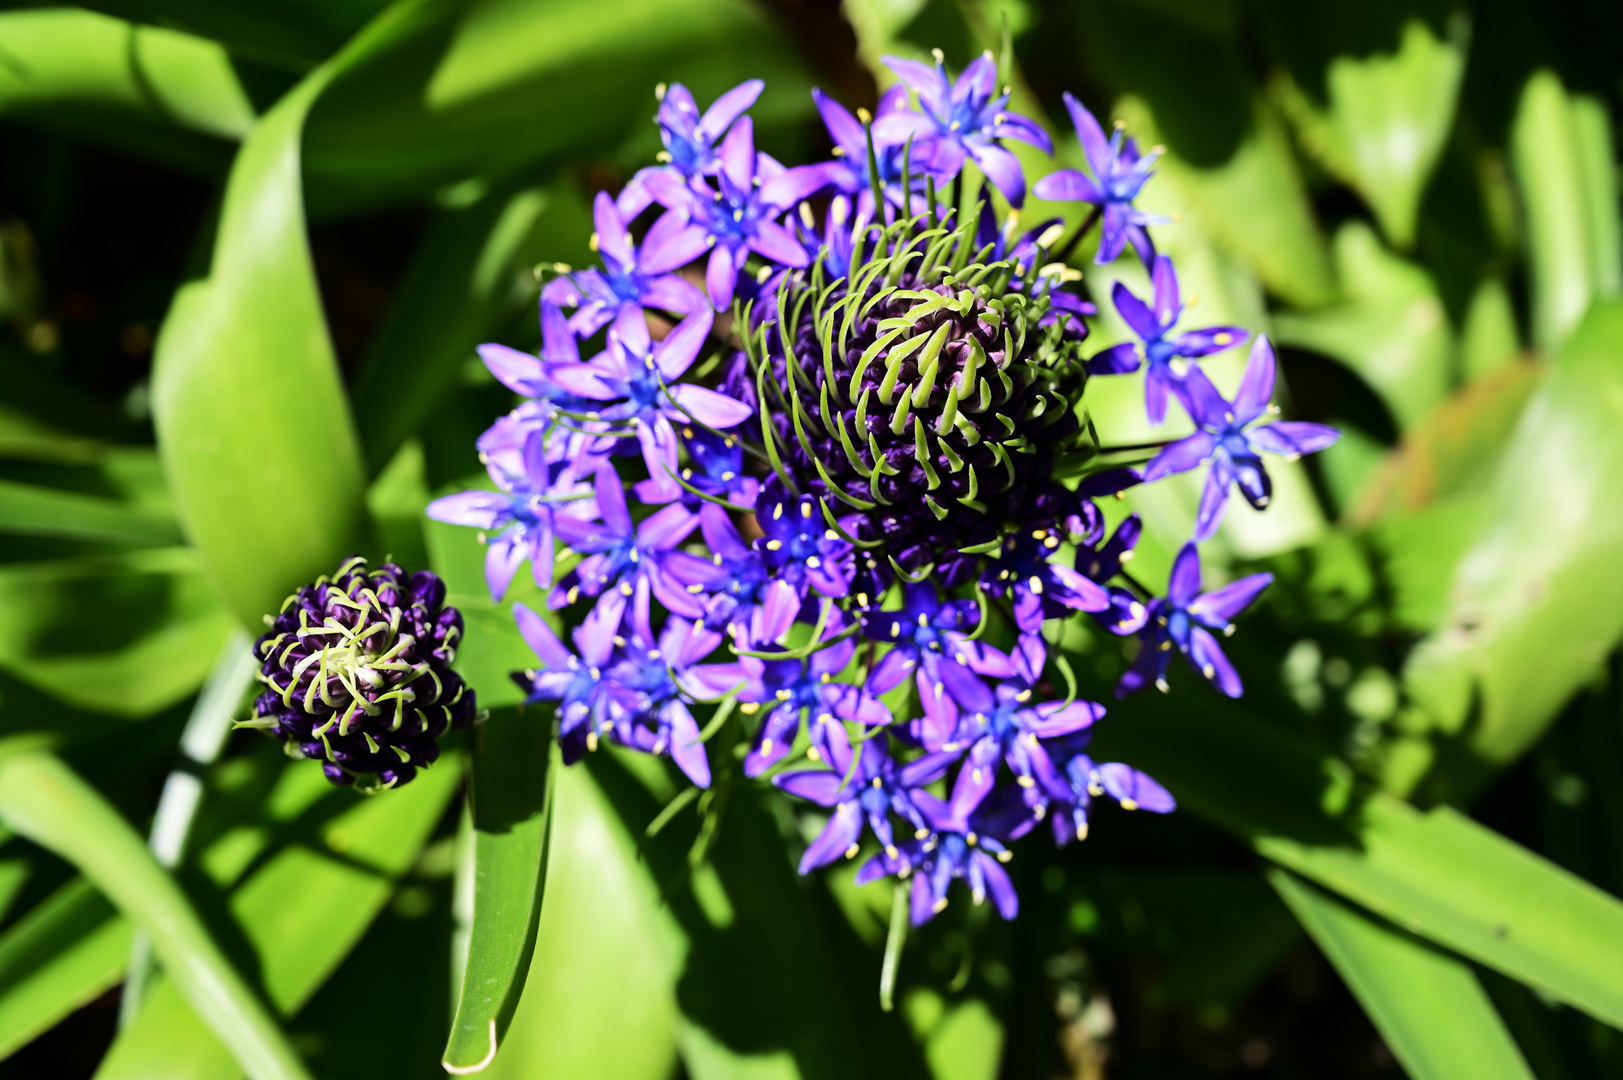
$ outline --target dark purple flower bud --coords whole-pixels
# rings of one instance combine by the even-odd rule
[[[322,760],[326,777],[336,784],[359,784],[366,791],[403,785],[439,757],[438,739],[449,729],[468,727],[476,717],[475,694],[450,667],[464,630],[460,612],[444,604],[445,588],[438,576],[426,571],[410,574],[390,562],[368,572],[364,558],[353,557],[342,563],[331,579],[324,576],[290,596],[254,648],[262,663],[258,678],[268,687],[256,700],[256,718],[241,725],[264,729],[306,757]]]

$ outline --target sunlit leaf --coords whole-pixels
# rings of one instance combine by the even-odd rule
[[[1363,57],[1337,56],[1324,74],[1329,101],[1321,108],[1287,80],[1281,96],[1305,146],[1326,168],[1358,191],[1368,201],[1390,242],[1408,250],[1414,242],[1421,197],[1440,158],[1452,124],[1465,65],[1464,29],[1461,25],[1451,41],[1440,40],[1418,19],[1406,23],[1396,52]]]
[[[1617,553],[1623,549],[1623,512],[1613,494],[1623,460],[1623,303],[1597,304],[1575,332],[1525,411],[1506,449],[1489,497],[1484,528],[1454,572],[1446,623],[1415,650],[1406,673],[1406,684],[1445,731],[1459,731],[1475,708],[1477,712],[1466,739],[1474,754],[1492,764],[1510,761],[1535,739],[1571,694],[1587,681],[1623,632],[1623,576],[1617,572]]]
[[[233,886],[226,905],[251,948],[263,993],[282,1015],[294,1015],[340,964],[363,935],[393,891],[398,878],[411,865],[461,779],[460,756],[449,753],[405,787],[368,798],[331,787],[313,762],[289,763],[269,791],[250,778],[251,766],[229,761],[221,772],[234,786],[222,794],[247,818],[202,846],[199,865],[221,886]],[[97,1075],[104,1080],[152,1076],[156,1070],[174,1080],[211,1078],[231,1068],[231,1058],[166,974],[155,977],[135,1022],[121,1033]],[[220,812],[205,800],[203,819]]]
[[[1353,369],[1380,395],[1401,428],[1415,423],[1443,398],[1448,387],[1452,340],[1448,319],[1428,272],[1389,253],[1367,225],[1350,221],[1336,235],[1334,249],[1336,265],[1347,299],[1335,306],[1312,312],[1279,312],[1274,322],[1279,342],[1310,349],[1333,358]]]
[[[8,1055],[120,981],[129,952],[133,928],[84,878],[76,878],[32,909],[0,935],[0,1059]]]
[[[144,716],[177,702],[200,686],[214,657],[235,627],[200,574],[194,551],[173,547],[101,559],[0,566],[0,667],[70,704],[122,716]]]
[[[1532,1080],[1533,1074],[1468,964],[1398,929],[1342,903],[1287,873],[1275,870],[1269,878],[1363,1005],[1387,1044],[1412,1080]]]
[[[216,43],[155,26],[140,26],[86,11],[67,9],[10,11],[0,15],[0,113],[66,128],[138,153],[154,154],[182,164],[214,168],[224,163],[227,149],[214,141],[241,138],[253,123],[254,112],[222,47]]]
[[[552,840],[545,895],[532,965],[507,1039],[485,1076],[515,1080],[552,1076],[600,1076],[628,1080],[666,1080],[675,1064],[675,980],[685,948],[668,907],[661,906],[658,887],[638,859],[635,842],[585,768],[557,769]]]
[[[143,842],[119,813],[72,771],[51,754],[35,751],[0,757],[0,818],[8,827],[70,861],[149,936],[172,981],[253,1080],[301,1080],[309,1074],[257,998],[212,939],[179,886],[155,863]]]
[[[1534,342],[1547,352],[1557,351],[1582,318],[1592,298],[1618,294],[1619,231],[1614,161],[1604,106],[1592,100],[1570,97],[1555,74],[1545,69],[1532,76],[1524,86],[1511,135],[1511,153],[1525,214],[1532,287],[1532,325]]]
[[[331,569],[356,544],[363,510],[361,453],[318,295],[304,224],[301,143],[305,114],[337,72],[393,40],[402,19],[385,16],[335,58],[310,74],[257,124],[238,156],[226,189],[210,276],[181,289],[160,333],[154,362],[153,407],[159,441],[183,523],[232,609],[251,627],[297,585]]]
[[[1386,795],[1355,793],[1351,771],[1309,742],[1207,693],[1198,710],[1172,698],[1142,698],[1099,732],[1098,755],[1132,761],[1166,784],[1184,808],[1241,837],[1267,857],[1408,930],[1524,982],[1616,1026],[1623,1021],[1623,902],[1445,806],[1426,812]]]
[[[462,1073],[490,1063],[518,1005],[531,964],[547,871],[552,757],[550,718],[508,710],[493,715],[486,725],[481,746],[473,758],[470,797],[473,815],[474,888],[467,963],[461,977],[461,992],[443,1060],[448,1071]]]
[[[82,495],[34,485],[0,481],[0,532],[93,541],[120,546],[139,547],[173,546],[181,542],[180,531],[173,519],[149,514],[125,506],[114,500]]]

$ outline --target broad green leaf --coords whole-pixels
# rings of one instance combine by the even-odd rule
[[[387,0],[244,0],[225,4],[202,0],[96,0],[87,6],[134,21],[175,27],[221,42],[237,54],[252,57],[272,65],[296,71],[307,69],[327,58],[387,5]]]
[[[550,718],[533,711],[504,710],[493,715],[482,732],[482,743],[473,757],[469,792],[473,815],[474,888],[468,954],[449,1040],[442,1058],[447,1072],[478,1072],[490,1063],[519,1003],[531,963],[547,871],[552,759]]]
[[[1284,108],[1299,128],[1302,145],[1331,172],[1360,193],[1373,210],[1387,238],[1400,249],[1412,248],[1423,191],[1441,156],[1451,128],[1465,65],[1463,25],[1450,41],[1441,41],[1417,18],[1405,24],[1396,53],[1357,58],[1342,55],[1332,60],[1325,74],[1328,101],[1322,109],[1291,83],[1282,80]]]
[[[0,480],[0,532],[91,541],[130,547],[164,547],[178,544],[183,540],[174,519],[150,514],[126,506],[114,500],[79,494],[33,485]]]
[[[380,52],[342,77],[311,115],[305,155],[313,200],[335,209],[419,196],[471,180],[474,190],[538,163],[615,153],[633,139],[646,158],[658,147],[651,117],[655,83],[683,81],[703,103],[746,78],[771,75],[768,88],[751,113],[762,126],[802,117],[810,111],[810,80],[795,48],[762,13],[739,0],[605,0],[589,6],[566,0],[487,0],[469,5],[435,0],[415,6],[397,46]]]
[[[675,1065],[676,981],[685,947],[670,908],[661,903],[659,890],[644,864],[639,863],[635,840],[585,767],[560,768],[555,771],[554,819],[545,893],[532,965],[509,1034],[485,1076],[521,1080],[539,1077],[613,1077],[617,1080],[666,1080]]]
[[[922,1044],[926,1062],[933,1080],[990,1080],[997,1076],[1003,1053],[1004,1027],[984,1001],[974,997],[950,1003],[938,992],[925,986],[911,990],[902,1003],[902,1009],[917,1040]]]
[[[71,862],[134,923],[149,935],[170,979],[253,1080],[301,1079],[309,1075],[277,1026],[208,933],[178,885],[156,864],[142,841],[120,814],[71,770],[51,754],[35,751],[0,758],[0,818],[8,827]]]
[[[1617,573],[1617,553],[1623,546],[1623,510],[1614,496],[1623,458],[1623,302],[1596,303],[1562,350],[1511,436],[1488,498],[1486,525],[1454,572],[1446,623],[1412,653],[1405,675],[1406,686],[1444,731],[1459,732],[1475,709],[1474,719],[1465,738],[1472,752],[1491,766],[1511,761],[1535,740],[1573,692],[1590,679],[1623,630],[1623,577]]]
[[[1388,252],[1368,225],[1354,221],[1342,226],[1335,238],[1333,254],[1347,300],[1334,306],[1313,312],[1280,312],[1273,321],[1280,343],[1307,348],[1336,359],[1354,370],[1380,395],[1401,428],[1407,428],[1425,415],[1445,396],[1449,384],[1452,341],[1448,320],[1431,277],[1425,270]]]
[[[1356,791],[1351,770],[1306,740],[1197,688],[1175,689],[1180,694],[1205,693],[1197,709],[1179,697],[1146,697],[1118,709],[1117,723],[1105,725],[1096,739],[1096,759],[1132,761],[1165,783],[1183,807],[1248,841],[1260,854],[1419,935],[1502,972],[1613,1025],[1623,1025],[1623,902],[1445,806],[1425,813],[1388,795]]]
[[[120,980],[128,956],[133,928],[87,881],[78,877],[40,903],[0,935],[0,1060],[6,1057],[75,1010],[94,999]]]
[[[1611,118],[1604,102],[1592,96],[1578,95],[1571,99],[1571,111],[1586,221],[1590,273],[1595,293],[1598,297],[1614,297],[1623,292],[1623,224],[1619,217],[1619,186]]]
[[[0,13],[0,52],[7,60],[0,68],[0,114],[63,126],[139,152],[159,148],[186,160],[217,165],[225,155],[206,138],[236,140],[247,134],[255,115],[223,48],[216,43],[154,26],[140,26],[87,11],[64,8]]]
[[[1449,496],[1482,493],[1490,488],[1520,415],[1541,383],[1544,369],[1528,364],[1515,364],[1473,381],[1443,401],[1430,414],[1405,431],[1402,444],[1388,456],[1347,514],[1353,523],[1366,524],[1395,512],[1419,510]]]
[[[1533,75],[1524,87],[1511,135],[1511,155],[1525,213],[1532,291],[1533,339],[1540,348],[1552,354],[1558,350],[1582,318],[1593,297],[1618,295],[1620,260],[1616,178],[1605,107],[1591,100],[1569,97],[1558,76],[1545,69]]]
[[[449,753],[405,787],[368,798],[331,787],[313,762],[288,762],[268,793],[241,775],[250,764],[229,760],[218,774],[233,783],[204,801],[203,820],[230,808],[213,805],[214,798],[233,805],[241,823],[201,846],[197,863],[222,887],[232,886],[227,908],[249,945],[263,993],[282,1016],[295,1015],[356,945],[393,892],[398,878],[410,867],[461,780],[460,755]],[[166,963],[164,973],[153,977],[141,1010],[117,1040],[96,1074],[102,1080],[163,1076],[171,1080],[201,1080],[238,1075],[232,1057],[179,992]]]
[[[1256,99],[1251,122],[1232,158],[1220,166],[1204,168],[1185,162],[1170,152],[1160,160],[1157,180],[1152,180],[1145,193],[1151,202],[1163,196],[1151,194],[1164,185],[1189,220],[1250,268],[1270,291],[1296,305],[1315,306],[1334,300],[1337,290],[1321,232],[1315,220],[1281,121],[1263,98]],[[1159,132],[1147,104],[1131,96],[1117,103],[1115,111],[1141,143],[1156,143]],[[1180,225],[1163,226],[1160,236]]]
[[[1470,967],[1464,962],[1335,899],[1286,872],[1275,870],[1268,877],[1356,996],[1411,1080],[1534,1080],[1532,1072]]]
[[[564,183],[550,187],[491,193],[467,206],[443,211],[425,237],[355,386],[355,399],[368,403],[357,419],[367,462],[375,471],[395,453],[402,441],[433,415],[461,366],[516,300],[533,303],[537,289],[530,268],[537,262],[571,261],[586,256],[586,239],[592,232],[589,213]]]
[[[1481,283],[1473,295],[1462,327],[1460,343],[1460,368],[1463,378],[1468,381],[1486,376],[1512,363],[1520,349],[1520,341],[1512,302],[1504,284],[1496,278],[1488,278]]]
[[[393,40],[402,19],[394,14],[383,16],[336,57],[313,72],[266,114],[243,144],[227,184],[210,275],[181,289],[158,337],[154,363],[153,410],[161,449],[183,523],[237,617],[252,628],[297,585],[329,570],[356,545],[363,511],[361,453],[321,306],[305,231],[301,147],[304,119],[312,103],[343,68]]]
[[[173,547],[106,558],[0,566],[0,668],[70,704],[119,716],[145,716],[180,701],[202,684],[213,658],[234,629],[234,620],[221,607],[199,571],[193,550]]]
[[[246,633],[239,630],[228,638],[197,698],[178,745],[185,761],[167,775],[153,818],[148,844],[160,865],[171,871],[181,862],[205,787],[196,770],[214,764],[233,728],[233,716],[258,673],[259,663]],[[131,950],[126,980],[119,1000],[120,1026],[126,1026],[139,1009],[152,968],[151,941],[139,934]]]

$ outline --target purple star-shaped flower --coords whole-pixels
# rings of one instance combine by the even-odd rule
[[[655,644],[649,621],[648,589],[640,583],[633,602],[629,638],[623,649],[623,658],[606,672],[617,739],[625,745],[656,755],[668,754],[696,786],[708,788],[711,776],[697,724],[683,697],[716,697],[736,687],[741,678],[738,664],[699,664],[721,643],[721,636],[695,623],[675,616],[669,617]]]
[[[862,741],[855,769],[852,773],[852,750],[846,742],[830,747],[829,769],[786,772],[773,777],[773,783],[784,791],[834,811],[818,837],[808,846],[799,863],[799,872],[804,875],[841,857],[852,858],[858,853],[862,826],[866,823],[892,861],[900,858],[892,827],[891,814],[900,817],[914,825],[917,839],[929,834],[929,825],[912,801],[911,791],[941,778],[950,763],[943,755],[931,756],[903,766],[894,761],[881,737]]]
[[[961,879],[969,886],[975,904],[983,903],[989,893],[1001,917],[1012,920],[1018,912],[1018,899],[1003,864],[1013,856],[1007,845],[1031,830],[1037,818],[1018,800],[977,801],[966,780],[967,765],[960,772],[950,799],[945,803],[919,788],[909,795],[932,829],[925,838],[903,842],[896,850],[876,853],[857,870],[856,883],[860,885],[890,874],[912,878],[909,915],[914,926],[922,925],[947,907],[949,886],[954,879]]]
[[[802,713],[806,713],[814,757],[836,762],[842,755],[849,761],[849,743],[842,719],[876,727],[891,722],[890,710],[860,687],[831,681],[848,665],[856,647],[849,638],[812,654],[806,659],[767,660],[747,655],[740,660],[746,683],[736,696],[746,714],[768,708],[744,764],[745,774],[754,778],[775,764],[789,752],[800,729]]]
[[[1185,379],[1177,360],[1197,359],[1242,343],[1249,335],[1239,327],[1215,327],[1169,336],[1182,312],[1177,279],[1171,259],[1161,254],[1152,263],[1153,307],[1144,303],[1119,281],[1113,287],[1113,302],[1124,321],[1140,340],[1114,345],[1091,358],[1087,363],[1091,374],[1123,374],[1138,370],[1141,361],[1147,363],[1145,388],[1147,417],[1156,426],[1164,421],[1169,390],[1176,390]]]
[[[527,693],[526,704],[548,701],[558,702],[559,740],[566,764],[572,764],[598,745],[601,738],[612,737],[614,731],[610,711],[610,688],[603,675],[616,650],[614,641],[623,615],[626,600],[617,593],[593,610],[572,633],[578,655],[563,645],[542,617],[521,603],[514,604],[514,614],[520,633],[541,661],[541,668],[512,674],[513,680]]]
[[[1148,617],[1148,609],[1132,592],[1120,586],[1106,584],[1113,578],[1122,573],[1124,564],[1132,558],[1135,545],[1142,531],[1142,524],[1138,514],[1134,513],[1123,520],[1109,540],[1096,546],[1085,544],[1079,545],[1076,552],[1076,570],[1105,588],[1109,603],[1105,610],[1094,613],[1095,619],[1109,631],[1120,636],[1136,633],[1143,627]]]
[[[809,495],[791,497],[775,475],[763,485],[758,502],[757,521],[764,535],[755,541],[755,549],[760,552],[769,571],[777,577],[801,589],[808,585],[824,596],[836,598],[848,595],[851,545],[825,524],[817,499]]]
[[[906,585],[903,609],[871,611],[861,614],[864,633],[869,638],[889,643],[891,648],[868,673],[867,689],[878,696],[897,686],[910,674],[914,674],[925,716],[913,721],[909,730],[929,751],[938,750],[950,739],[958,723],[957,703],[985,688],[978,676],[1009,677],[1017,672],[1011,660],[998,650],[971,639],[967,631],[978,622],[979,611],[975,602],[965,600],[941,601],[934,584],[926,581]]]
[[[688,316],[704,309],[708,302],[700,289],[673,273],[649,273],[612,198],[600,191],[594,200],[594,244],[604,268],[576,271],[550,281],[542,292],[543,299],[564,307],[578,307],[568,324],[576,334],[586,338],[611,322],[624,310],[652,308]]]
[[[616,201],[623,220],[631,220],[654,200],[645,181],[654,175],[673,175],[685,179],[716,174],[720,167],[720,159],[715,150],[715,145],[743,112],[752,106],[764,88],[762,80],[749,80],[723,94],[701,115],[691,92],[678,82],[659,94],[660,105],[655,117],[665,149],[661,154],[662,165],[639,170],[623,188]]]
[[[1143,470],[1146,482],[1211,463],[1197,513],[1195,541],[1203,541],[1213,535],[1222,519],[1231,483],[1237,483],[1246,500],[1257,510],[1266,506],[1271,496],[1271,482],[1259,456],[1264,451],[1292,458],[1326,448],[1340,438],[1337,429],[1316,423],[1284,421],[1255,427],[1247,427],[1269,412],[1275,374],[1274,353],[1265,336],[1255,341],[1242,382],[1232,403],[1223,398],[1199,367],[1192,367],[1181,384],[1180,396],[1198,429],[1193,435],[1164,447]]]
[[[1130,241],[1146,266],[1151,264],[1156,254],[1145,227],[1165,220],[1138,210],[1132,203],[1153,172],[1151,167],[1160,151],[1141,156],[1135,140],[1118,127],[1108,141],[1094,115],[1067,91],[1064,97],[1093,177],[1076,170],[1059,170],[1040,179],[1034,187],[1036,197],[1054,201],[1082,201],[1101,208],[1102,228],[1095,264],[1103,265],[1115,260]]]
[[[1192,667],[1227,696],[1238,699],[1243,689],[1240,678],[1211,632],[1232,633],[1232,619],[1252,603],[1274,578],[1271,573],[1255,573],[1209,593],[1201,593],[1201,569],[1197,546],[1191,541],[1180,550],[1173,564],[1166,597],[1153,599],[1148,606],[1146,625],[1140,633],[1141,647],[1137,658],[1118,683],[1115,694],[1120,698],[1153,682],[1160,690],[1167,690],[1165,676],[1175,646]]]
[[[673,549],[687,537],[699,522],[680,505],[664,507],[634,527],[620,477],[611,462],[601,462],[593,480],[599,516],[596,520],[558,517],[553,530],[559,539],[586,558],[562,577],[549,596],[549,605],[555,609],[575,603],[583,595],[591,598],[613,589],[630,596],[638,580],[646,579],[653,593],[669,611],[695,618],[703,614],[703,605],[665,571],[666,562],[688,560],[706,566],[705,560]]]
[[[1104,714],[1104,707],[1084,700],[1037,702],[1037,689],[1046,661],[1046,651],[1041,638],[1032,633],[1021,636],[1012,655],[1017,672],[991,688],[980,682],[978,689],[959,698],[961,709],[957,731],[943,751],[969,750],[963,767],[969,778],[959,777],[965,797],[978,802],[994,788],[997,760],[1002,757],[1031,804],[1040,801],[1037,786],[1054,787],[1059,777],[1042,740],[1066,736],[1089,727]]]
[[[715,309],[723,310],[731,303],[740,270],[752,251],[775,263],[795,267],[807,266],[810,260],[791,232],[777,221],[783,212],[821,184],[817,177],[790,173],[768,155],[755,153],[752,122],[746,117],[732,127],[722,145],[715,189],[698,179],[682,180],[671,173],[647,178],[648,191],[667,209],[645,236],[642,256],[646,272],[659,273],[675,269],[709,252],[705,283]]]
[[[623,312],[610,331],[606,349],[587,363],[554,362],[543,365],[546,377],[563,389],[602,405],[587,416],[591,420],[630,425],[639,442],[651,479],[677,497],[680,487],[670,478],[677,468],[677,442],[673,423],[698,423],[720,429],[733,427],[753,414],[750,407],[716,391],[676,380],[691,366],[711,329],[713,317],[708,309],[687,317],[656,344],[652,343],[642,311]]]
[[[523,473],[516,476],[491,471],[506,488],[499,491],[467,491],[439,498],[427,507],[427,516],[436,521],[473,527],[494,534],[486,540],[485,576],[493,600],[501,600],[521,564],[529,558],[535,583],[543,589],[551,585],[553,572],[554,532],[558,523],[596,515],[596,506],[588,497],[591,490],[574,476],[570,462],[549,459],[549,447],[544,430],[529,431],[522,454]]]
[[[937,50],[935,67],[890,55],[882,59],[915,93],[922,113],[894,112],[874,121],[875,139],[891,144],[905,143],[912,136],[916,160],[927,161],[932,171],[950,178],[959,174],[966,157],[973,160],[1013,207],[1023,205],[1026,181],[1017,158],[993,140],[1012,137],[1052,154],[1052,143],[1046,132],[1033,120],[1005,110],[1010,92],[997,93],[997,67],[989,51],[976,58],[953,82],[948,79],[941,54]]]
[[[817,183],[806,194],[826,188],[854,199],[858,224],[869,222],[876,216],[868,150],[868,134],[861,123],[842,105],[814,87],[812,97],[834,144],[831,161],[790,168],[788,172]],[[874,162],[878,170],[878,183],[888,205],[903,206],[904,158],[909,166],[914,193],[922,191],[926,174],[934,171],[923,154],[905,151],[906,136],[897,141],[880,136],[885,118],[899,114],[914,116],[908,109],[907,87],[897,84],[884,93],[877,104],[874,123]],[[951,178],[938,175],[938,181]]]
[[[1109,607],[1109,597],[1101,586],[1069,567],[1049,560],[1063,539],[1055,529],[1041,527],[1007,534],[997,560],[987,566],[982,581],[983,587],[993,596],[1012,595],[1016,625],[1023,635],[1040,632],[1044,619],[1063,617],[1073,611],[1101,612]]]
[[[1094,798],[1109,797],[1127,810],[1142,810],[1164,814],[1176,810],[1176,801],[1166,789],[1146,773],[1122,763],[1096,763],[1080,749],[1087,744],[1087,732],[1073,739],[1077,751],[1063,765],[1061,786],[1048,792],[1055,797],[1048,818],[1057,844],[1063,846],[1072,840],[1086,840],[1089,829],[1089,812]]]

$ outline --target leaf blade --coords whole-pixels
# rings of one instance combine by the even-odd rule
[[[205,929],[183,892],[153,859],[142,840],[115,809],[53,754],[26,750],[0,759],[0,818],[10,828],[73,863],[151,937],[154,947],[178,987],[253,1080],[304,1080],[309,1076],[298,1056]]]
[[[1286,872],[1274,870],[1267,877],[1353,991],[1412,1080],[1533,1080],[1532,1072],[1472,970],[1461,961],[1337,901]]]

